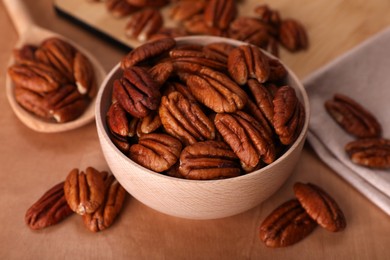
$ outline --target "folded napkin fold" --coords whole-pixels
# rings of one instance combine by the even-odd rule
[[[390,170],[375,170],[360,166],[351,162],[344,149],[344,145],[356,138],[346,133],[327,113],[324,106],[325,101],[333,98],[334,93],[340,93],[351,97],[376,116],[383,129],[383,137],[390,139],[390,28],[388,28],[353,49],[312,74],[303,81],[308,93],[311,105],[311,116],[309,127],[308,140],[321,159],[337,173],[390,216]]]

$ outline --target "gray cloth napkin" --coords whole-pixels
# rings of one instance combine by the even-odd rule
[[[390,216],[390,170],[375,170],[359,166],[351,162],[344,150],[344,145],[356,139],[343,131],[328,114],[324,107],[324,102],[332,98],[335,93],[342,93],[354,99],[376,116],[383,128],[383,137],[390,139],[390,108],[389,104],[390,98],[390,28],[388,28],[353,49],[312,74],[303,81],[304,85],[308,92],[311,106],[311,116],[309,126],[308,140],[321,159],[330,167],[354,187]]]

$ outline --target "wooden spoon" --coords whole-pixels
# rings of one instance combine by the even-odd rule
[[[14,48],[19,48],[26,44],[32,44],[39,45],[44,40],[51,37],[58,37],[70,43],[87,57],[93,65],[98,87],[107,74],[101,64],[86,50],[72,41],[58,34],[42,28],[34,24],[32,18],[21,0],[2,0],[15,26],[19,36],[19,39]],[[72,121],[64,123],[47,122],[22,108],[15,100],[14,91],[14,84],[7,73],[6,80],[6,96],[13,110],[19,119],[27,126],[35,131],[48,133],[61,132],[77,128],[86,124],[94,120],[94,115],[95,99],[92,100],[89,106],[83,114],[78,118]],[[11,65],[15,62],[12,56],[8,64]]]

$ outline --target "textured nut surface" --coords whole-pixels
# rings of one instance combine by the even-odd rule
[[[296,243],[308,236],[313,231],[317,225],[315,221],[311,218],[296,199],[285,202],[273,211],[265,218],[260,227],[260,239],[264,242],[267,247],[277,248],[278,247],[285,247]]]
[[[47,103],[45,100],[44,96],[28,89],[21,87],[16,86],[14,90],[15,99],[22,107],[36,115],[42,118],[49,120],[51,119],[51,115],[47,107]]]
[[[125,32],[127,37],[131,38],[135,38],[140,41],[144,41],[148,40],[150,36],[157,32],[163,25],[163,19],[161,14],[159,10],[150,8],[146,8],[139,11],[133,14],[130,18],[126,26]]]
[[[218,113],[221,112],[234,112],[244,107],[247,101],[247,94],[233,81],[225,74],[202,66],[200,69],[191,73],[183,75],[183,79],[186,83],[194,97],[201,103]]]
[[[176,3],[175,4],[172,8],[170,14],[171,19],[175,21],[184,21],[189,19],[195,15],[201,13],[204,9],[206,2],[203,0],[194,1],[190,0],[184,0]]]
[[[374,168],[390,168],[390,140],[382,138],[369,138],[365,139],[360,139],[350,142],[346,144],[345,149],[347,153],[353,162],[359,165]]]
[[[127,0],[127,2],[135,6],[140,7],[154,7],[159,8],[157,7],[162,7],[170,2],[168,1],[170,0]]]
[[[274,110],[273,123],[275,131],[279,137],[281,143],[285,145],[289,145],[293,143],[299,135],[301,131],[304,124],[305,112],[303,106],[297,97],[295,91],[292,87],[288,86],[284,86],[279,88],[276,92],[273,100]]]
[[[114,81],[113,96],[126,111],[130,114],[135,117],[144,117],[148,115],[151,110],[157,110],[160,100],[159,85],[151,77],[149,73],[144,69],[140,67],[133,66],[125,69],[121,78]]]
[[[15,64],[8,68],[8,72],[11,78],[16,85],[20,86],[35,92],[41,93],[53,91],[59,88],[61,84],[65,84],[67,81],[67,79],[55,69],[53,67],[40,63],[36,62],[32,62],[28,65],[22,64]]]
[[[217,114],[214,121],[218,131],[222,136],[224,140],[231,148],[241,160],[241,164],[244,170],[249,172],[260,166],[261,162],[269,164],[273,162],[276,157],[275,146],[272,138],[263,126],[258,123],[253,117],[241,111],[239,111],[233,114],[223,113]]]
[[[126,195],[126,191],[118,182],[112,174],[106,176],[104,185],[105,187],[105,197],[103,202],[101,206],[93,213],[83,215],[83,221],[85,225],[90,231],[95,232],[101,231],[106,229],[110,227],[113,223],[117,216],[120,212],[122,208]]]
[[[139,7],[132,5],[126,0],[105,0],[106,9],[115,17],[120,18],[120,17],[124,17],[139,10]]]
[[[249,79],[247,83],[247,85],[257,106],[265,117],[266,117],[269,123],[272,123],[274,114],[274,112],[273,97],[271,93],[265,86],[254,79]]]
[[[121,140],[125,140],[127,136],[130,136],[129,120],[126,114],[126,112],[118,102],[113,102],[110,106],[106,116],[107,125],[111,133],[115,136]]]
[[[204,15],[200,14],[199,15],[195,15],[190,19],[186,20],[183,24],[187,32],[191,34],[205,35],[222,36],[226,36],[227,34],[225,31],[219,28],[215,27],[210,27],[206,22],[204,18]]]
[[[94,96],[94,95],[96,91],[96,84],[94,70],[92,65],[88,59],[82,53],[78,52],[77,51],[74,58],[73,67],[73,74],[76,86],[77,86],[78,91],[82,94],[89,94],[90,97]]]
[[[268,45],[271,37],[270,35],[272,28],[260,20],[256,18],[252,17],[247,17],[241,16],[243,17],[239,17],[232,22],[229,28],[229,37],[238,40],[242,41],[264,48]]]
[[[167,96],[162,96],[161,105],[159,109],[159,113],[162,124],[166,132],[177,138],[185,144],[192,144],[198,141],[210,140],[215,138],[215,128],[213,124],[200,108],[198,104],[188,99],[179,92],[176,91],[171,93]]]
[[[279,29],[279,39],[282,45],[288,50],[293,52],[305,49],[307,49],[309,44],[307,34],[305,29],[301,23],[294,19],[286,19],[281,22]]]
[[[72,210],[78,214],[83,215],[87,213],[92,213],[96,211],[103,202],[104,198],[104,179],[106,173],[102,172],[102,173],[91,167],[88,167],[85,172],[74,169],[69,173],[65,181],[64,186],[64,191],[66,200]]]
[[[178,169],[179,173],[185,178],[190,179],[218,179],[239,176],[241,172],[238,158],[235,154],[224,142],[212,141],[207,141],[203,142],[198,142],[184,148],[180,156],[180,165]]]
[[[333,232],[337,232],[345,229],[346,225],[346,221],[344,215],[342,211],[334,199],[327,193],[322,189],[316,185],[311,183],[304,184],[299,182],[294,184],[293,188],[296,197],[299,201],[302,206],[310,216],[314,220],[321,226],[326,229]]]
[[[148,59],[156,57],[170,50],[176,45],[176,41],[172,38],[165,38],[149,42],[142,45],[129,52],[121,61],[121,68],[124,69],[128,68]]]
[[[64,194],[64,182],[61,182],[50,189],[41,196],[27,211],[25,215],[25,221],[28,226],[32,229],[37,230],[45,228],[49,226],[54,225],[58,223],[73,213],[66,201]]]
[[[359,138],[378,137],[381,135],[382,129],[381,125],[372,113],[371,113],[360,104],[356,101],[352,99],[347,96],[338,93],[334,95],[333,99],[325,102],[325,107],[327,111],[331,116],[344,130],[350,134]]]
[[[206,24],[210,27],[215,27],[223,29],[227,29],[231,21],[236,17],[237,13],[237,8],[235,0],[210,0],[206,5],[204,13],[204,17]]]
[[[148,134],[142,135],[139,139],[138,143],[131,146],[129,154],[130,159],[151,170],[158,172],[162,172],[167,170],[176,163],[179,157],[182,147],[182,145],[179,140],[167,134],[155,133]]]
[[[258,82],[263,83],[268,80],[270,72],[269,60],[263,52],[257,47],[250,45],[243,45],[236,48],[230,52],[228,59],[227,65],[229,73],[234,80],[239,84],[242,85],[246,84],[249,78],[255,78]]]

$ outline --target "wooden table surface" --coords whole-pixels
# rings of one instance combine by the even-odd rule
[[[64,179],[72,168],[84,169],[90,165],[102,170],[108,169],[100,149],[94,123],[73,131],[55,134],[45,134],[34,132],[23,125],[13,113],[7,101],[4,88],[0,92],[0,201],[0,259],[371,259],[390,259],[390,218],[326,166],[314,153],[310,146],[306,144],[301,158],[293,174],[279,191],[262,204],[251,210],[235,216],[217,220],[197,221],[171,217],[152,210],[134,199],[128,199],[120,216],[111,228],[99,233],[92,233],[85,228],[80,217],[75,215],[57,225],[38,232],[30,230],[24,223],[24,215],[28,207],[50,187]],[[296,54],[282,52],[281,57],[297,74],[301,79],[359,43],[390,25],[390,2],[386,0],[355,1],[341,0],[301,0],[297,1],[273,0],[266,3],[280,11],[283,17],[297,18],[307,27],[311,45],[308,51]],[[339,203],[345,214],[349,226],[341,233],[330,233],[318,227],[308,238],[288,248],[274,249],[266,248],[258,238],[258,228],[263,219],[279,204],[293,197],[292,186],[296,181],[316,183],[329,192]],[[84,30],[55,15],[51,0],[26,1],[33,18],[39,25],[58,32],[76,41],[86,48],[92,49],[107,70],[119,61],[124,53]],[[4,86],[7,63],[18,36],[1,2],[0,7],[0,83]],[[252,4],[265,2],[245,0]]]

